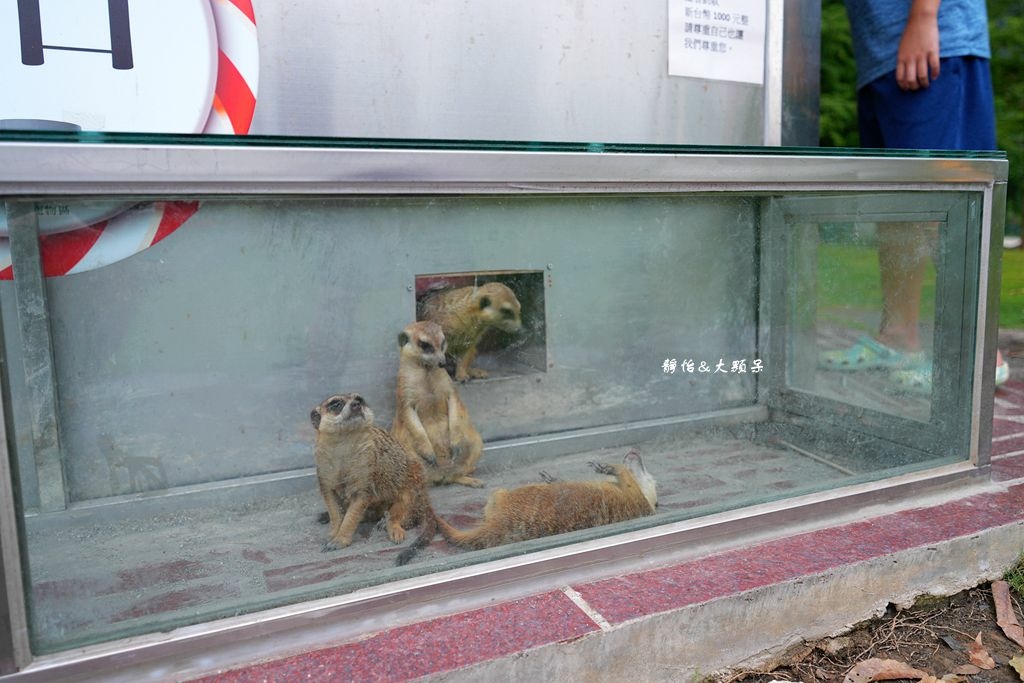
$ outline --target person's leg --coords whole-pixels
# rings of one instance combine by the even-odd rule
[[[942,76],[925,89],[913,92],[900,91],[892,73],[858,90],[858,121],[862,147],[890,149],[952,149],[995,150],[994,106],[988,60],[967,57],[943,60]],[[921,347],[918,330],[922,287],[928,256],[937,243],[938,235],[932,224],[882,224],[878,225],[880,277],[883,299],[880,326],[875,340],[883,346],[861,340],[851,349],[823,353],[820,364],[831,369],[889,366],[900,363],[899,352],[918,352]],[[997,384],[1007,379],[1006,364],[997,350]]]
[[[928,257],[934,243],[935,231],[922,229],[923,225],[909,225],[905,223],[878,223],[877,228],[878,252],[882,301],[881,318],[876,340],[896,351],[919,351],[921,347],[918,328],[922,287]],[[892,109],[918,103],[922,98],[900,91],[892,74],[867,85],[858,92],[858,121],[861,145],[865,147],[886,148],[912,148],[923,142],[916,132],[921,128],[937,127],[929,117],[934,113],[911,106],[911,115],[921,122],[920,126],[908,125],[908,120],[901,115],[893,116]],[[950,139],[941,141],[951,144],[956,141]]]
[[[936,224],[906,223],[879,223],[877,227],[878,251],[882,298],[881,320],[877,340],[894,350],[915,352],[921,350],[919,335],[920,306],[924,277],[931,251],[937,237]]]

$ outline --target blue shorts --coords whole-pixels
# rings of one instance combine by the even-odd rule
[[[940,59],[940,76],[927,88],[916,91],[903,91],[898,87],[894,70],[858,90],[858,116],[861,147],[887,149],[996,150],[994,101],[988,60],[980,57],[951,57]]]

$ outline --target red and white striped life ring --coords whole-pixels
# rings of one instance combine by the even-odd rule
[[[112,217],[82,228],[41,234],[40,241],[44,276],[59,276],[91,270],[122,260],[155,244],[176,230],[198,210],[199,202],[155,202],[132,207]],[[259,58],[255,15],[251,0],[209,0],[216,30],[217,46],[217,79],[210,113],[202,133],[247,135],[252,122],[258,90]],[[13,279],[9,241],[6,237],[0,237],[0,281]]]
[[[51,277],[88,271],[122,260],[155,244],[176,230],[198,210],[199,202],[154,202],[131,208],[106,221],[72,231],[40,235],[40,246],[44,276]],[[13,279],[8,240],[4,238],[0,247],[0,281]]]
[[[213,134],[225,133],[243,135],[248,133],[255,109],[259,70],[259,57],[255,16],[251,0],[210,0],[213,13],[218,45],[218,74],[211,113],[203,132]]]

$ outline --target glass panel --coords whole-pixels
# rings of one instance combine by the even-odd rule
[[[776,324],[785,324],[789,334],[776,341],[778,355],[786,358],[784,376],[779,375],[780,388],[775,395],[779,405],[882,442],[873,444],[892,462],[908,465],[944,454],[956,460],[966,448],[967,400],[972,382],[969,354],[973,351],[973,308],[977,278],[977,202],[968,195],[936,192],[793,198],[778,203],[783,235],[772,261],[783,275],[775,277],[775,291],[781,304],[774,312]],[[831,438],[804,433],[802,438],[831,453],[849,450]],[[841,456],[858,470],[878,456],[865,454],[867,461]]]
[[[917,231],[924,195],[853,194],[785,200],[754,194],[720,194],[443,197],[160,199],[105,216],[102,233],[66,275],[49,277],[40,293],[28,281],[0,282],[14,445],[25,521],[32,644],[36,652],[48,652],[354,590],[365,586],[965,459],[967,452],[940,435],[918,439],[941,415],[958,434],[966,432],[965,385],[949,392],[949,411],[923,397],[919,407],[878,401],[873,377],[839,382],[814,363],[820,352],[878,323],[872,230],[844,217],[852,211],[895,223],[899,235],[927,234],[939,256],[921,312],[923,340],[942,369],[935,382],[960,382],[964,311],[967,246],[944,235],[968,232],[964,193],[935,193],[947,208],[925,212],[937,229]],[[38,294],[45,294],[57,409],[53,418],[36,412],[23,329],[39,322]],[[395,562],[420,533],[424,499],[452,527],[494,532],[433,538],[401,568]],[[47,202],[81,216],[87,200],[54,199]],[[44,265],[54,258],[56,234],[43,239]],[[395,440],[364,425],[370,411]],[[60,458],[56,471],[39,466],[44,451]],[[54,486],[66,494],[67,510],[52,502]],[[59,428],[59,448],[40,438]]]
[[[938,253],[944,222],[876,222],[800,224],[793,227],[799,236],[794,242],[797,285],[793,288],[795,323],[813,336],[809,348],[795,348],[790,371],[790,385],[837,400],[927,423],[931,415],[931,384],[936,301],[935,270],[932,255]],[[793,337],[796,345],[806,338],[801,335]]]
[[[121,144],[250,147],[307,147],[395,149],[526,151],[608,153],[688,154],[709,152],[719,155],[887,158],[1007,159],[1005,151],[898,150],[851,148],[733,146],[682,145],[585,142],[462,140],[304,137],[263,136],[146,134],[87,131],[68,132],[0,130],[0,142],[52,142],[113,145]]]

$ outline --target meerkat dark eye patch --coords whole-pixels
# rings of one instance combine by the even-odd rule
[[[315,429],[319,429],[319,425],[321,420],[321,415],[318,409],[316,407],[311,411],[310,416],[311,422],[314,428]]]
[[[490,297],[485,296],[480,299],[480,308],[483,309],[487,308],[491,306],[491,301]]]
[[[515,316],[515,312],[509,309],[503,309],[502,312],[502,316],[506,319],[513,319]]]
[[[400,347],[406,345],[409,341],[409,335],[404,332],[398,334],[398,342]]]
[[[420,341],[419,346],[424,352],[429,353],[434,353],[434,346],[426,341]]]
[[[340,413],[344,406],[344,402],[340,399],[334,399],[327,404],[328,411],[335,414]]]

